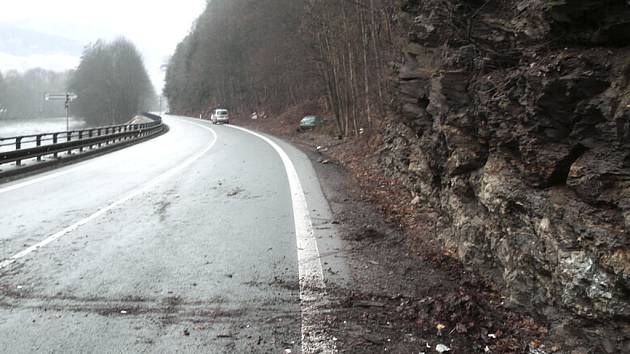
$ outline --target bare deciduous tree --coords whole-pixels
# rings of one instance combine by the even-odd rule
[[[307,37],[317,48],[319,69],[325,84],[328,100],[335,115],[340,134],[345,135],[358,134],[359,128],[371,128],[374,122],[374,114],[383,116],[385,109],[385,95],[383,91],[384,69],[393,52],[391,38],[388,31],[390,18],[387,14],[393,5],[384,0],[349,0],[341,1],[319,0],[307,0],[306,33]]]
[[[85,49],[78,68],[70,80],[69,89],[75,92],[79,98],[73,106],[76,114],[84,118],[92,125],[121,124],[133,117],[138,111],[150,109],[154,102],[155,94],[141,57],[134,45],[123,37],[110,43],[98,41]]]
[[[261,1],[247,0],[212,0],[196,22],[191,32],[179,45],[168,66],[164,93],[168,98],[173,111],[190,114],[201,111],[208,107],[222,106],[235,111],[249,112],[262,109],[278,112],[309,97],[317,96],[320,85],[311,57],[300,32],[304,8],[302,1],[288,0]]]
[[[348,136],[371,127],[376,116],[385,114],[386,94],[383,90],[386,64],[393,54],[388,13],[394,5],[384,0],[212,0],[190,33],[178,47],[169,64],[164,92],[175,112],[190,114],[202,111],[206,108],[220,106],[237,111],[264,109],[279,112],[305,101],[313,101],[325,97],[328,112],[334,116],[339,135]]]

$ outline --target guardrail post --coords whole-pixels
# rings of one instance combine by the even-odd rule
[[[78,136],[79,141],[82,140],[83,136],[83,131],[79,131]],[[83,152],[83,147],[80,147],[79,150],[80,153]]]
[[[66,142],[70,142],[72,137],[71,138],[72,132],[67,132],[66,137]],[[71,150],[71,147],[68,151],[68,154],[71,155],[72,148]]]
[[[58,142],[58,133],[54,133],[53,136],[53,144],[57,144]],[[58,153],[56,151],[53,155],[54,158],[57,158],[58,157]]]
[[[42,135],[37,135],[36,138],[36,146],[39,147],[41,146],[41,141]],[[37,157],[37,161],[41,161],[41,157],[43,156],[40,155],[38,156]]]
[[[97,136],[101,137],[100,136],[102,135],[102,132],[101,128],[98,128],[97,132]],[[101,143],[99,139],[99,143],[97,144],[99,148],[101,147]]]
[[[16,150],[20,150],[21,148],[21,143],[22,137],[17,137],[16,140]],[[21,160],[17,160],[16,162],[16,166],[20,166],[21,164]]]

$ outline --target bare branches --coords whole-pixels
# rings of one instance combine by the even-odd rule
[[[381,114],[384,110],[384,93],[382,89],[383,71],[386,67],[384,59],[392,53],[388,34],[380,29],[389,27],[389,18],[386,14],[384,2],[372,0],[349,0],[338,2],[322,0],[309,0],[306,25],[309,29],[310,40],[318,45],[320,71],[327,87],[328,101],[332,105],[331,110],[335,116],[340,135],[358,134],[361,128],[370,128],[373,123],[373,106]]]
[[[148,109],[154,98],[154,94],[152,86],[139,53],[132,43],[124,39],[118,39],[111,43],[106,43],[99,41],[85,50],[80,64],[69,83],[69,88],[78,94],[79,98],[75,104],[75,112],[86,119],[92,124],[120,124],[132,118],[138,111]]]
[[[304,42],[300,30],[304,8],[302,1],[280,0],[265,2],[250,0],[212,0],[198,20],[197,24],[187,39],[181,43],[172,59],[167,73],[165,93],[175,111],[183,113],[200,112],[220,105],[235,111],[246,113],[261,109],[279,112],[296,103],[313,96],[321,89],[311,57],[310,50]]]
[[[334,117],[339,134],[343,136],[357,134],[373,124],[375,115],[383,115],[385,98],[383,81],[386,77],[386,62],[392,57],[389,9],[392,5],[386,0],[283,0],[267,1],[245,0],[212,0],[187,39],[181,43],[169,66],[165,93],[175,111],[185,113],[198,112],[218,104],[233,110],[252,111],[262,107],[279,112],[293,105],[306,101],[325,101],[327,113]]]

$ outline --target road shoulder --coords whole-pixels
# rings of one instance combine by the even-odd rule
[[[525,353],[542,340],[546,333],[546,328],[527,315],[506,307],[499,291],[490,279],[468,271],[452,256],[427,243],[425,248],[414,247],[398,221],[382,204],[375,203],[373,192],[360,185],[349,170],[319,150],[305,145],[299,145],[302,152],[307,155],[314,169],[330,212],[328,225],[334,228],[337,245],[343,256],[346,283],[333,280],[336,272],[336,267],[330,267],[323,251],[322,260],[326,275],[330,308],[319,317],[329,330],[328,336],[334,338],[340,352],[364,353],[381,352],[433,352],[447,348],[458,353],[478,352]],[[370,187],[379,189],[378,183]]]

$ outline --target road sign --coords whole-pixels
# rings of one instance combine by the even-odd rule
[[[63,94],[57,93],[45,93],[44,97],[46,101],[64,101],[65,105],[66,113],[66,131],[69,131],[69,114],[70,102],[77,99],[79,97],[74,93],[68,92]]]
[[[66,95],[65,94],[61,95],[53,94],[46,94],[45,97],[46,101],[63,100],[65,101],[66,97]]]
[[[45,96],[45,100],[48,101],[65,101],[69,99],[69,101],[77,100],[78,96],[77,95],[73,93],[55,94],[46,93]]]

